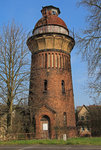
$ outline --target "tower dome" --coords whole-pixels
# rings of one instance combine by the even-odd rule
[[[65,23],[62,19],[58,17],[58,14],[60,14],[60,12],[59,8],[57,8],[53,6],[46,6],[42,8],[41,12],[43,16],[36,24],[34,28],[33,33],[34,35],[39,34],[51,32],[57,32],[63,34],[69,35],[69,32]]]

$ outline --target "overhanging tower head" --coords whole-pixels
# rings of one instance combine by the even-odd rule
[[[67,27],[67,26],[63,20],[59,17],[58,16],[60,13],[60,9],[56,7],[49,5],[51,6],[46,6],[42,8],[41,12],[42,14],[42,18],[38,20],[38,21],[35,26],[32,33],[32,36],[28,38],[27,43],[28,46],[31,51],[31,52],[35,52],[39,50],[48,49],[54,49],[63,50],[68,53],[70,53],[73,48],[75,44],[75,43],[74,39],[70,36],[69,35],[69,31]],[[59,43],[57,47],[57,42],[61,43],[60,44]],[[44,42],[39,42],[42,41]]]

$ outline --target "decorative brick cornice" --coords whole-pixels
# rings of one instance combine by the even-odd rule
[[[46,49],[38,51],[37,51],[32,54],[37,54],[43,52],[57,52],[66,54],[70,56],[70,53],[67,52],[63,50],[55,49]]]

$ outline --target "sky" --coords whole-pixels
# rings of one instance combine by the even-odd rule
[[[78,7],[77,2],[79,1],[77,0],[0,0],[0,30],[2,29],[2,25],[4,24],[11,23],[13,19],[14,20],[16,24],[21,24],[23,27],[28,33],[33,30],[34,27],[36,23],[42,16],[40,11],[42,8],[42,6],[45,6],[52,5],[59,8],[61,12],[62,13],[58,16],[62,19],[63,19],[66,24],[68,29],[74,31],[74,33],[79,33],[86,25],[85,18],[87,14],[87,10],[86,9],[82,7]],[[74,96],[75,107],[78,106],[85,105],[89,105],[93,103],[94,102],[90,99],[89,94],[87,87],[88,74],[87,71],[87,63],[82,61],[81,57],[82,56],[77,54],[78,52],[78,50],[76,46],[75,46],[71,53],[71,57],[72,73],[73,84]]]

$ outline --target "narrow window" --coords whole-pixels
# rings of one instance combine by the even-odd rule
[[[64,126],[68,125],[67,124],[67,116],[66,112],[63,113],[64,121]]]
[[[45,68],[47,68],[47,54],[45,54]]]
[[[44,80],[44,91],[47,91],[47,80]]]
[[[61,83],[62,87],[62,93],[65,93],[65,83],[63,79]]]

